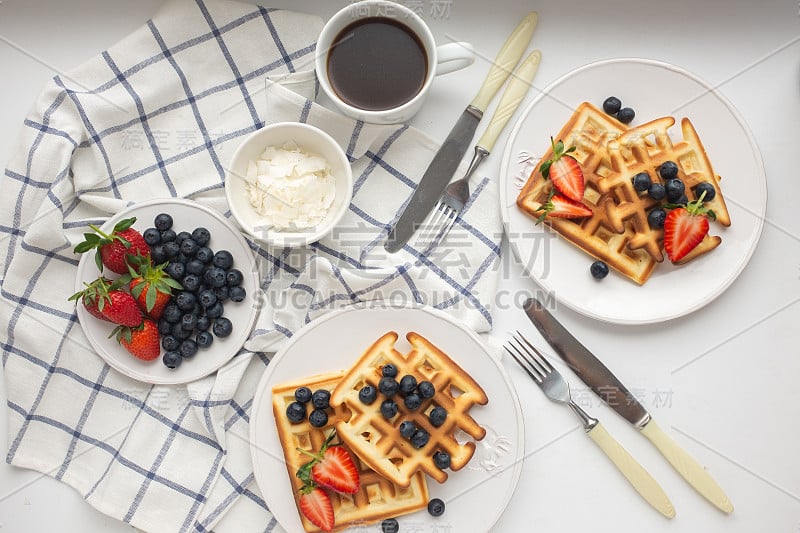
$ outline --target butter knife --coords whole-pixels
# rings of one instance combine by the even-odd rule
[[[723,512],[732,513],[733,506],[726,494],[704,468],[659,427],[648,412],[609,369],[583,345],[534,297],[526,301],[522,308],[544,338],[582,381],[592,389],[610,407],[636,427],[644,436],[650,440],[678,473],[695,489],[710,502]]]
[[[475,97],[462,114],[427,168],[408,203],[390,231],[384,246],[387,252],[394,253],[400,250],[408,241],[428,215],[450,181],[472,141],[474,134],[486,108],[515,67],[529,44],[538,20],[538,14],[532,11],[521,21],[503,45],[491,67],[483,84]]]

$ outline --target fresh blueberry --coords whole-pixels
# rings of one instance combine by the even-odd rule
[[[241,285],[243,283],[244,277],[241,271],[237,269],[230,269],[226,274],[226,282],[227,286],[232,287]]]
[[[695,196],[699,199],[702,194],[705,193],[703,200],[705,202],[710,201],[714,199],[716,194],[716,190],[712,184],[708,182],[703,182],[694,187],[694,192]]]
[[[206,331],[201,331],[196,335],[195,341],[200,348],[206,348],[210,346],[213,342],[213,336],[210,332]]]
[[[215,266],[206,270],[203,275],[203,281],[206,286],[217,288],[225,286],[226,282],[226,274],[224,270],[219,267]]]
[[[184,277],[185,273],[185,265],[178,262],[170,262],[165,269],[165,271],[173,280],[180,281]]]
[[[180,253],[180,248],[176,241],[171,241],[163,244],[164,253],[166,257],[170,259],[178,257]]]
[[[626,107],[619,110],[616,116],[618,120],[624,124],[631,123],[635,116],[635,113],[633,109],[628,107]]]
[[[205,265],[209,264],[213,259],[214,254],[212,250],[205,246],[200,246],[195,254],[195,258]]]
[[[445,504],[440,498],[434,498],[429,501],[427,508],[430,515],[436,517],[441,516],[445,511]]]
[[[228,291],[230,300],[237,303],[243,301],[246,297],[246,291],[243,287],[239,286],[230,287]]]
[[[180,344],[179,340],[170,334],[165,334],[161,339],[161,345],[165,351],[173,351],[177,350]]]
[[[181,311],[174,303],[169,303],[164,309],[162,313],[162,318],[169,322],[173,324],[180,322],[183,313]]]
[[[406,439],[410,439],[413,436],[417,429],[414,423],[408,420],[404,420],[399,426],[399,432],[402,437]]]
[[[309,387],[303,386],[297,388],[294,393],[295,400],[299,402],[304,404],[310,402],[312,398],[312,392]]]
[[[180,246],[181,243],[185,240],[191,238],[191,234],[190,233],[185,231],[180,231],[176,236],[175,242]]]
[[[165,366],[171,369],[177,368],[182,362],[182,358],[181,354],[175,351],[166,351],[162,357],[162,361]]]
[[[218,337],[223,338],[229,336],[233,331],[232,324],[230,320],[224,317],[218,317],[215,321],[212,327],[212,332]]]
[[[151,247],[150,252],[151,259],[155,264],[159,264],[164,262],[168,260],[165,250],[165,246],[163,244],[159,244]]]
[[[412,446],[418,449],[422,448],[428,443],[430,438],[430,434],[426,430],[422,429],[417,429],[410,439]]]
[[[185,265],[189,262],[191,258],[188,257],[181,253],[178,253],[178,255],[171,259],[175,261],[179,262]]]
[[[221,250],[215,253],[212,261],[213,265],[221,269],[226,270],[230,269],[233,265],[234,259],[232,255],[229,251],[225,250]]]
[[[209,230],[204,227],[199,227],[194,229],[191,235],[193,240],[200,246],[205,246],[210,241],[211,235]]]
[[[164,231],[170,229],[173,224],[173,217],[166,213],[161,213],[155,216],[154,223],[155,227],[160,231]]]
[[[648,195],[654,200],[660,201],[666,196],[666,192],[665,188],[662,184],[657,182],[653,182],[648,189]]]
[[[429,399],[434,397],[435,393],[435,388],[430,381],[420,381],[417,388],[420,396],[424,399]]]
[[[324,410],[320,409],[314,409],[309,416],[309,422],[313,427],[320,428],[325,426],[328,422],[328,415]]]
[[[171,242],[176,240],[176,234],[174,230],[170,229],[161,232],[161,242],[165,243],[167,242]]]
[[[669,202],[676,203],[679,198],[684,194],[685,190],[685,185],[681,180],[677,179],[668,179],[665,183],[666,197]]]
[[[198,300],[200,304],[203,308],[207,308],[214,305],[217,301],[217,297],[213,290],[206,289],[199,292],[198,296]]]
[[[611,115],[615,115],[620,111],[621,107],[621,100],[614,96],[609,96],[603,103],[603,109],[607,114]]]
[[[365,385],[360,389],[359,394],[359,399],[363,404],[369,405],[373,403],[377,398],[377,390],[373,386],[369,385]]]
[[[590,272],[592,276],[596,279],[602,279],[606,277],[609,273],[609,269],[608,265],[604,262],[599,260],[595,260],[590,266]]]
[[[400,387],[398,382],[392,377],[383,377],[379,382],[378,389],[382,394],[388,397],[391,397],[398,393]]]
[[[222,317],[224,311],[224,307],[221,302],[217,301],[217,303],[210,307],[205,310],[205,316],[211,319],[216,319]]]
[[[434,453],[433,458],[434,463],[438,468],[443,470],[449,468],[451,464],[451,459],[450,455],[446,452],[442,451],[438,451]]]
[[[197,302],[197,299],[193,292],[187,291],[180,291],[175,298],[175,302],[179,309],[183,311],[192,311],[194,307]]]
[[[198,275],[192,274],[186,274],[181,281],[181,284],[186,291],[195,292],[200,288],[201,284],[201,279]]]
[[[412,411],[418,410],[422,403],[422,399],[415,391],[406,395],[404,399],[404,404],[406,408]]]
[[[387,419],[390,419],[396,415],[398,411],[398,407],[396,403],[391,399],[386,399],[381,403],[380,410],[381,414]]]
[[[659,166],[658,170],[660,175],[663,180],[667,180],[677,178],[678,174],[678,167],[676,163],[672,161],[666,161]]]
[[[447,411],[443,407],[439,406],[435,406],[430,412],[428,416],[431,424],[435,427],[440,427],[445,421],[447,417]]]
[[[646,172],[640,172],[633,176],[632,181],[635,190],[641,192],[647,191],[652,183],[649,174]]]
[[[209,329],[211,325],[211,318],[205,315],[197,316],[197,320],[196,322],[195,329],[199,331],[205,331]]]
[[[381,529],[382,533],[399,533],[399,525],[398,521],[394,518],[389,518],[381,521]]]
[[[306,406],[302,403],[294,401],[289,404],[286,409],[286,415],[289,421],[293,423],[299,423],[305,420],[306,414]]]
[[[320,389],[315,391],[312,395],[311,401],[314,407],[318,409],[325,409],[329,407],[330,397],[330,392],[324,389]]]
[[[199,247],[197,243],[193,239],[189,238],[182,241],[180,245],[180,252],[188,257],[194,257]]]
[[[179,351],[183,358],[191,358],[196,354],[198,350],[198,346],[195,340],[187,339],[180,343]]]
[[[156,245],[162,242],[161,233],[155,228],[147,228],[142,234],[142,236],[147,245],[151,247]]]
[[[205,267],[202,262],[196,258],[187,262],[185,268],[187,273],[196,275],[200,276],[205,272]]]
[[[679,205],[685,205],[689,202],[688,198],[686,194],[682,194],[674,203],[678,204]]]
[[[416,378],[412,375],[404,375],[400,381],[400,387],[399,389],[401,394],[405,395],[409,394],[415,390],[417,386],[417,382]]]
[[[655,229],[659,229],[663,228],[665,222],[666,216],[666,212],[663,208],[655,207],[648,213],[647,218],[650,228]]]
[[[392,378],[396,377],[398,372],[396,366],[390,363],[388,363],[383,365],[382,370],[382,377],[388,377]]]
[[[192,331],[196,328],[197,320],[197,316],[193,313],[187,313],[182,316],[181,321],[181,327],[187,330]]]
[[[172,324],[168,321],[162,316],[158,321],[157,325],[159,334],[163,336],[165,335],[169,335],[172,329]]]
[[[222,302],[226,301],[229,297],[230,293],[230,289],[226,286],[216,287],[213,290],[217,298],[218,302]]]
[[[180,322],[173,324],[173,328],[171,334],[173,336],[179,340],[182,341],[187,339],[191,336],[192,332],[183,328]]]

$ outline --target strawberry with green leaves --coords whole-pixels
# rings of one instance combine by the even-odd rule
[[[591,209],[582,203],[558,194],[551,190],[548,200],[535,211],[540,214],[537,220],[537,224],[542,222],[546,218],[564,218],[568,219],[581,218],[592,216],[593,213]]]
[[[181,284],[169,276],[165,271],[166,263],[159,265],[152,265],[147,257],[129,257],[129,273],[120,279],[128,283],[131,295],[135,298],[143,312],[148,316],[156,320],[160,318],[172,295],[173,289],[182,290]]]
[[[561,140],[554,142],[551,136],[551,142],[553,157],[540,165],[539,169],[543,177],[550,180],[558,192],[565,197],[578,202],[582,201],[585,190],[585,179],[581,168],[577,160],[569,154],[577,150],[574,145],[565,149],[564,144]]]
[[[128,270],[128,256],[135,256],[149,257],[151,251],[139,232],[132,227],[137,218],[133,217],[118,222],[114,227],[111,233],[107,234],[91,223],[89,226],[95,233],[84,233],[84,241],[78,244],[74,249],[74,253],[84,253],[96,248],[95,260],[99,270],[103,271],[103,266],[118,274],[126,274]]]
[[[151,361],[159,357],[160,353],[160,341],[158,328],[155,322],[150,319],[145,318],[138,327],[119,326],[113,330],[111,336],[116,336],[117,341],[130,353],[139,359],[146,361]]]
[[[85,288],[69,297],[69,301],[79,301],[92,316],[107,321],[124,326],[132,327],[139,326],[143,319],[142,313],[135,299],[129,294],[121,289],[123,284],[119,281],[112,281],[102,276],[90,283],[84,283]]]
[[[713,211],[703,206],[703,201],[706,193],[704,191],[696,201],[687,203],[685,207],[668,205],[663,206],[671,209],[664,222],[664,246],[670,261],[675,262],[680,261],[704,239],[709,230],[709,218],[715,219],[716,217]]]

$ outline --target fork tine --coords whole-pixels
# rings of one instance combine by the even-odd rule
[[[534,346],[517,330],[516,333],[529,348],[534,352],[536,360],[543,366],[548,373],[553,372],[554,368],[546,357]]]
[[[502,346],[511,356],[536,383],[539,384],[541,383],[543,379],[535,368],[530,365],[526,359],[517,355],[509,349],[507,345]],[[511,344],[512,348],[518,352],[517,348]]]
[[[458,215],[455,211],[451,209],[451,213],[449,216],[449,221],[441,233],[443,239],[447,235],[452,228],[458,217]]]
[[[529,366],[533,367],[542,378],[546,377],[549,373],[544,365],[542,365],[538,358],[523,344],[517,336],[512,335],[512,339],[516,343],[516,347],[513,342],[509,343],[514,347],[518,354],[524,358]]]

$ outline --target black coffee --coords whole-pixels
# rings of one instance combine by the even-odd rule
[[[423,46],[416,34],[400,22],[383,17],[369,17],[355,22],[344,28],[334,39],[327,61],[328,78],[334,91],[342,100],[350,105],[363,110],[378,111],[397,107],[409,101],[417,95],[423,86],[428,71],[427,56]]]

